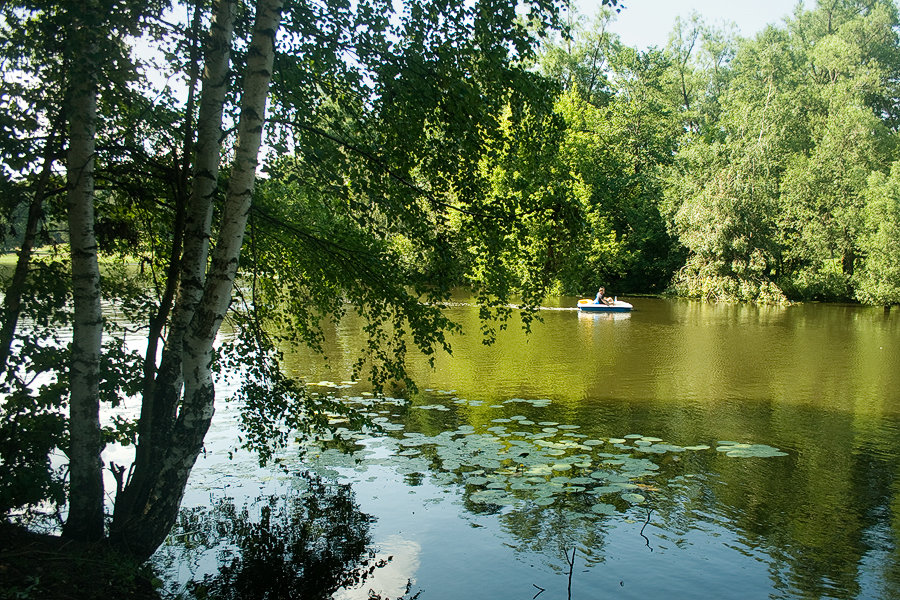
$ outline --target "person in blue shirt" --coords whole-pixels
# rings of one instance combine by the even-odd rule
[[[594,301],[595,304],[599,304],[602,303],[610,305],[613,303],[609,298],[604,298],[605,291],[605,287],[600,287]]]

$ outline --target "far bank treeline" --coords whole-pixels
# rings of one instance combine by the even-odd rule
[[[676,21],[667,47],[640,52],[622,45],[607,29],[611,12],[575,29],[574,39],[546,45],[539,63],[540,71],[563,86],[555,111],[565,122],[557,160],[574,191],[567,198],[581,228],[580,243],[559,280],[564,291],[584,291],[598,280],[617,290],[650,291],[671,287],[678,295],[700,298],[759,301],[855,299],[868,304],[900,303],[900,136],[900,53],[897,6],[891,1],[820,2],[814,10],[799,10],[781,25],[768,27],[753,39],[740,39],[727,27],[710,27],[698,16]]]
[[[592,294],[599,283],[619,292],[667,292],[694,298],[766,302],[855,300],[880,306],[900,302],[900,43],[897,5],[889,0],[825,2],[812,10],[802,10],[750,39],[741,39],[729,26],[710,26],[698,15],[675,21],[668,46],[641,51],[623,45],[608,29],[616,13],[607,8],[593,19],[570,17],[570,36],[544,42],[533,67],[553,97],[553,111],[521,117],[502,106],[505,137],[474,160],[487,207],[525,206],[539,197],[540,210],[521,213],[521,244],[538,245],[522,255],[543,262],[556,294]],[[403,234],[393,238],[394,247],[420,267],[424,278],[451,278],[464,285],[476,256],[463,218],[442,223],[443,253],[417,256]],[[295,159],[286,159],[265,188],[278,195]]]
[[[544,41],[532,67],[553,104],[552,110],[523,112],[500,100],[494,104],[504,134],[478,156],[459,156],[460,163],[471,161],[485,208],[516,215],[520,224],[506,235],[529,247],[518,256],[503,253],[523,281],[542,271],[553,294],[591,294],[600,283],[617,292],[667,293],[711,300],[774,302],[820,300],[886,305],[900,303],[900,17],[892,0],[822,2],[814,10],[801,10],[751,39],[742,39],[727,25],[712,26],[697,15],[675,21],[667,47],[639,50],[625,46],[607,29],[617,14],[608,7],[592,18],[569,16],[569,35]],[[469,236],[471,214],[433,223],[428,235],[439,239],[441,252],[417,253],[406,234],[393,235],[389,243],[425,280],[442,279],[465,285],[492,268],[472,263],[493,250]],[[296,163],[313,160],[309,155],[276,161],[262,190],[274,205],[286,197],[311,199],[347,178],[349,169],[332,155],[323,164],[331,180],[304,184],[292,177]],[[434,180],[415,183],[452,203],[454,192]],[[466,116],[465,89],[446,99]],[[428,139],[401,140],[419,146],[428,162]],[[414,85],[402,93],[419,93]]]

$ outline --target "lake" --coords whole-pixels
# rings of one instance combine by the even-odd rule
[[[154,560],[173,590],[205,579],[206,589],[279,587],[301,570],[345,568],[345,576],[323,584],[337,599],[367,598],[370,589],[384,597],[455,598],[900,598],[900,317],[896,311],[840,305],[752,306],[629,297],[636,310],[626,315],[586,315],[571,309],[576,298],[550,300],[528,336],[514,323],[487,347],[478,333],[477,309],[462,299],[447,309],[468,333],[452,339],[453,355],[438,354],[432,370],[423,356],[413,355],[410,367],[420,391],[392,390],[387,397],[375,397],[364,383],[347,381],[361,345],[361,323],[349,316],[327,335],[328,362],[304,350],[287,353],[286,368],[309,383],[313,393],[340,398],[369,415],[384,431],[363,433],[344,432],[344,441],[325,440],[283,453],[279,466],[260,468],[248,453],[235,451],[237,407],[222,403],[186,496],[182,521]],[[325,552],[331,561],[296,563],[300,547]]]

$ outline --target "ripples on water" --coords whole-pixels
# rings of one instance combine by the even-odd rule
[[[284,458],[288,474],[252,467],[252,456],[231,463],[213,448],[198,466],[186,506],[208,504],[211,496],[229,494],[248,499],[262,489],[278,489],[286,498],[293,494],[291,472],[316,466],[321,474],[351,483],[359,509],[378,520],[370,525],[374,547],[395,557],[357,590],[341,592],[340,598],[366,598],[368,585],[395,598],[410,580],[423,599],[469,597],[530,598],[543,587],[547,597],[565,597],[571,579],[572,598],[888,598],[899,594],[896,475],[900,470],[898,318],[847,306],[745,307],[637,299],[635,313],[616,319],[575,314],[570,305],[543,309],[530,337],[512,329],[484,348],[477,335],[454,338],[454,357],[439,355],[433,372],[413,359],[412,369],[422,389],[432,389],[404,401],[377,402],[360,383],[318,390],[349,397],[383,423],[387,432],[355,435],[356,451],[349,456],[329,450],[328,444],[301,460],[289,452]],[[353,321],[342,324],[341,337],[330,340],[330,369],[307,353],[288,354],[287,367],[310,381],[345,380],[359,343]],[[722,440],[783,449],[788,456],[734,458],[716,450]],[[476,309],[464,303],[447,309],[471,331]],[[657,453],[636,447],[636,439],[658,439],[647,446],[710,447]],[[233,434],[227,410],[217,413],[221,443]],[[626,458],[625,464],[645,465],[623,476],[623,465],[604,462]],[[593,495],[590,490],[619,483],[629,487]],[[548,464],[549,472],[527,475],[520,470]],[[200,561],[193,577],[216,562]],[[627,461],[647,458],[656,468],[646,465]],[[565,559],[575,549],[575,569]],[[520,453],[538,454],[535,464]]]

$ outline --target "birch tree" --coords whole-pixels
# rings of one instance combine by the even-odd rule
[[[101,445],[99,411],[99,376],[103,321],[100,299],[100,276],[94,227],[94,162],[97,98],[96,37],[99,33],[91,27],[89,20],[97,16],[90,10],[95,7],[88,3],[83,14],[71,14],[69,41],[83,50],[74,57],[71,73],[67,167],[67,202],[74,310],[72,356],[70,370],[70,442],[69,446],[70,494],[69,513],[65,529],[66,535],[79,539],[101,539],[104,533],[102,476],[100,456]]]
[[[117,485],[109,538],[116,546],[142,559],[152,554],[170,530],[214,412],[213,361],[229,360],[254,382],[242,400],[275,416],[257,433],[263,447],[289,430],[322,425],[324,410],[342,409],[308,397],[280,368],[277,348],[262,329],[267,296],[252,296],[249,345],[212,350],[225,314],[238,314],[231,302],[240,268],[254,282],[267,273],[281,296],[307,286],[289,300],[312,320],[293,323],[292,336],[315,345],[315,314],[340,319],[344,292],[358,298],[354,306],[366,319],[373,381],[404,380],[403,359],[409,337],[426,353],[446,343],[444,334],[455,327],[433,302],[448,298],[451,282],[400,261],[404,256],[388,250],[405,241],[442,269],[456,255],[446,253],[453,218],[462,224],[454,244],[472,241],[482,254],[523,241],[518,219],[545,207],[525,194],[495,200],[481,192],[490,187],[482,156],[536,111],[550,109],[548,86],[522,66],[537,40],[514,6],[494,0],[452,5],[410,2],[398,20],[388,19],[389,2],[303,2],[216,0],[207,17],[203,3],[191,4],[189,25],[154,22],[158,42],[171,44],[166,64],[188,81],[188,99],[155,104],[158,95],[133,72],[135,94],[105,99],[104,63],[80,62],[94,76],[73,78],[68,105],[72,262],[79,320],[71,355],[78,369],[61,399],[79,407],[67,422],[71,433],[78,429],[84,484],[71,473],[68,536],[90,540],[102,535],[103,515],[96,526],[102,435],[95,418],[106,386],[121,397],[139,389],[142,410],[135,431],[121,434],[137,445],[133,465],[109,464]],[[136,291],[131,304],[139,305],[148,341],[139,376],[114,364],[135,357],[98,350],[102,323],[97,292],[109,293],[117,283],[96,270],[99,222],[117,210],[136,240],[114,246],[115,251],[139,252],[141,266],[160,278],[148,281],[152,302]],[[269,161],[270,171],[290,162],[310,206],[278,195],[273,181],[261,196],[273,204],[253,206],[267,111],[276,113],[277,130],[266,143],[294,156]],[[482,273],[468,272],[490,306],[506,308],[521,266],[485,257]],[[108,39],[125,48],[124,28],[115,29],[98,1],[98,18],[71,22],[72,34],[96,40],[100,51],[80,43],[81,52],[103,60]],[[284,264],[262,264],[259,251],[247,262],[240,256],[251,214],[257,221],[256,234],[277,234],[293,252]],[[528,303],[535,304],[548,285],[543,262],[523,256]],[[558,7],[552,0],[537,0],[524,4],[538,29],[558,25]],[[203,20],[210,25],[201,68],[191,40]],[[134,24],[150,11],[149,3],[135,1]],[[199,113],[193,113],[194,81],[199,78]],[[127,110],[133,121],[116,125],[110,120]],[[289,205],[300,209],[280,219],[275,210]],[[88,186],[91,165],[103,189]],[[323,228],[323,213],[344,230]],[[348,253],[348,241],[371,252]],[[120,380],[103,375],[111,368]]]
[[[184,210],[183,227],[176,234],[184,241],[181,253],[176,247],[171,259],[176,264],[168,288],[179,290],[159,368],[156,369],[156,337],[149,344],[139,423],[139,438],[131,481],[124,481],[120,473],[112,534],[131,544],[135,529],[141,525],[134,515],[148,503],[153,489],[157,485],[162,463],[171,438],[183,386],[182,363],[185,334],[203,293],[211,232],[212,206],[217,187],[222,139],[223,106],[229,79],[230,60],[235,6],[231,0],[222,0],[215,3],[205,51],[205,63],[198,120],[198,132],[190,197]],[[162,332],[155,327],[151,334],[157,336]]]
[[[274,57],[274,46],[282,12],[281,0],[258,0],[241,97],[241,111],[232,172],[218,229],[215,248],[206,271],[212,197],[215,187],[220,148],[219,140],[234,7],[230,0],[220,0],[215,6],[201,100],[200,132],[193,190],[189,206],[179,294],[174,311],[176,334],[167,341],[163,361],[176,363],[158,378],[151,397],[144,397],[150,407],[150,423],[140,441],[140,454],[150,457],[136,462],[133,478],[127,482],[117,506],[111,534],[113,541],[139,556],[149,556],[164,539],[175,520],[189,475],[200,452],[214,412],[215,393],[212,374],[212,346],[229,306],[254,187]]]

